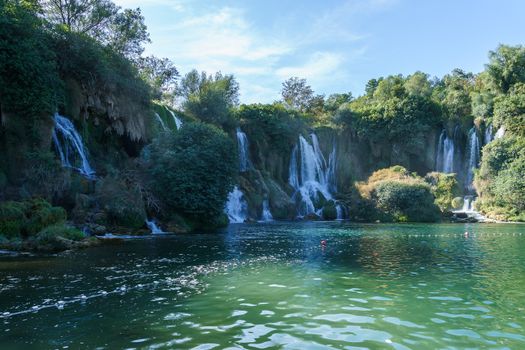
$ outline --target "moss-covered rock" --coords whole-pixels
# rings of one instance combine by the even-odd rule
[[[462,208],[462,207],[464,203],[464,199],[461,197],[455,197],[451,202],[451,208],[456,210]]]
[[[322,215],[323,219],[328,220],[333,220],[337,219],[337,214],[336,203],[333,201],[327,201],[323,207],[322,210]]]
[[[27,220],[24,226],[24,230],[27,235],[31,236],[36,234],[50,226],[58,224],[63,224],[67,218],[67,213],[62,207],[54,207],[46,201],[41,199],[35,199],[26,203]]]

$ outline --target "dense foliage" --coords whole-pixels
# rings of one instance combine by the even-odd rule
[[[181,79],[178,90],[178,94],[183,100],[184,111],[189,114],[205,122],[228,128],[230,128],[236,123],[233,119],[233,108],[239,104],[239,86],[233,75],[224,75],[219,72],[214,75],[208,75],[203,71],[200,75],[195,69],[187,74]]]
[[[459,185],[455,174],[447,174],[435,172],[431,172],[425,176],[425,180],[431,187],[431,191],[435,198],[435,202],[439,207],[443,211],[455,208],[458,206],[453,204],[453,200],[458,197],[461,193]]]
[[[512,220],[525,221],[525,138],[514,136],[497,140],[488,145],[484,148],[482,161],[480,170],[476,177],[476,186],[480,194],[480,199],[477,204],[478,209],[498,219],[505,220]]]
[[[218,128],[201,123],[189,123],[176,133],[163,133],[148,146],[143,152],[144,166],[150,176],[153,192],[160,198],[169,212],[174,211],[183,214],[192,219],[207,223],[213,222],[222,216],[228,193],[233,187],[238,169],[238,160],[233,140]]]
[[[365,183],[360,183],[358,187],[362,205],[372,210],[368,219],[378,219],[382,221],[411,222],[434,222],[440,220],[440,211],[437,205],[434,203],[435,199],[430,186],[420,177],[414,174],[409,173],[406,169],[400,166],[395,166],[390,168],[378,170],[371,175]]]
[[[281,100],[270,104],[239,105],[239,85],[234,75],[191,71],[180,78],[175,64],[168,59],[141,55],[150,38],[140,9],[122,9],[110,0],[24,1],[0,0],[0,145],[5,152],[0,153],[0,232],[11,239],[31,238],[44,244],[81,238],[65,224],[65,208],[76,224],[96,223],[95,232],[102,232],[106,229],[142,231],[148,216],[194,228],[203,224],[212,227],[224,223],[223,211],[228,192],[235,183],[244,191],[252,219],[262,213],[262,201],[266,199],[276,218],[291,218],[296,214],[288,177],[291,152],[300,136],[315,132],[328,163],[328,150],[335,149],[336,173],[345,180],[337,184],[336,201],[325,204],[323,211],[324,218],[336,218],[339,203],[345,202],[352,218],[369,221],[435,221],[444,212],[460,205],[465,174],[469,131],[474,127],[478,135],[488,134],[475,184],[479,197],[477,208],[492,217],[525,221],[525,154],[525,49],[521,46],[501,46],[491,53],[485,71],[475,74],[456,69],[440,79],[421,72],[370,79],[363,94],[355,99],[349,92],[327,96],[316,94],[304,78],[293,77],[282,83]],[[70,118],[81,135],[97,172],[97,179],[87,179],[62,167],[53,146],[53,112],[59,112]],[[444,134],[454,138],[457,159],[463,164],[451,174],[436,173],[437,140]],[[239,176],[235,130],[238,126],[247,134],[252,167]],[[505,136],[491,142],[491,128],[505,130]],[[184,126],[178,131],[172,113],[183,120]],[[43,197],[62,209],[30,199]]]

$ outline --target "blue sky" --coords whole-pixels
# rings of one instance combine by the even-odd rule
[[[441,76],[458,67],[475,73],[482,70],[487,60],[487,53],[501,43],[513,45],[525,44],[525,1],[519,0],[441,0],[350,0],[346,1],[324,0],[311,1],[269,0],[222,1],[170,0],[115,0],[122,7],[141,7],[153,42],[146,47],[146,54],[171,58],[182,74],[194,68],[212,73],[218,71],[235,74],[241,88],[241,103],[266,102],[279,99],[282,82],[292,76],[305,77],[316,93],[328,94],[351,91],[355,97],[363,93],[365,84],[369,79],[392,74],[408,74],[421,70],[433,76]]]

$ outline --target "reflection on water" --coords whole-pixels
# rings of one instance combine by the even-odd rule
[[[148,238],[51,257],[5,257],[0,260],[0,343],[3,349],[93,348],[105,349],[126,348],[147,349],[170,348],[222,349],[227,348],[348,349],[404,349],[469,348],[522,349],[525,343],[525,225],[354,225],[346,223],[308,223],[290,224],[276,223],[265,225],[234,225],[220,234],[187,235]],[[326,240],[326,246],[319,245],[321,240]]]

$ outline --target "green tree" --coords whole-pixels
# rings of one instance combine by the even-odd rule
[[[150,41],[146,26],[140,9],[127,9],[123,10],[110,0],[46,0],[41,2],[44,16],[52,23],[63,28],[67,31],[88,35],[92,37],[101,43],[110,47],[117,52],[130,58],[137,59],[144,50],[143,45]]]
[[[238,171],[238,160],[236,152],[232,152],[236,147],[232,139],[221,130],[213,126],[202,123],[188,123],[178,133],[163,133],[149,146],[143,151],[144,167],[151,178],[153,191],[163,202],[168,211],[182,214],[192,219],[202,222],[212,222],[222,215],[228,194],[233,187]]]
[[[451,74],[445,75],[437,85],[433,92],[433,97],[436,102],[441,104],[445,117],[449,119],[462,120],[470,118],[472,115],[472,107],[470,95],[474,85],[474,75],[471,73],[467,73],[459,69],[454,69]],[[470,123],[471,119],[468,120]]]
[[[484,147],[481,166],[475,177],[475,186],[480,198],[476,203],[478,209],[489,216],[496,219],[525,221],[525,179],[523,175],[525,172],[525,138],[511,135],[494,141]]]
[[[141,77],[152,87],[154,98],[172,104],[175,96],[174,96],[176,89],[176,83],[179,76],[179,73],[172,61],[167,58],[160,58],[153,56],[149,56],[147,57],[141,57],[137,62]]]
[[[214,76],[210,75],[208,77],[204,71],[200,75],[195,69],[184,76],[181,80],[178,89],[178,94],[184,99],[183,106],[185,112],[203,121],[227,127],[231,127],[234,123],[232,109],[239,104],[239,86],[233,75],[224,75],[218,71]]]
[[[428,74],[418,71],[408,77],[404,83],[404,86],[408,94],[412,95],[416,95],[426,97],[430,97],[432,92],[432,85],[429,79]]]
[[[53,42],[51,36],[44,31],[42,21],[35,12],[38,8],[34,3],[7,1],[1,0],[0,5],[0,104],[2,123],[6,123],[6,114],[16,114],[19,121],[25,116],[27,121],[33,120],[44,115],[49,116],[61,101],[63,94],[56,63],[56,53],[52,50]]]
[[[311,105],[315,97],[314,92],[311,87],[307,84],[306,79],[301,79],[297,77],[291,77],[282,84],[282,89],[281,93],[284,103],[289,107],[298,110],[302,111],[306,111]]]
[[[489,53],[489,62],[486,66],[486,70],[491,78],[492,83],[496,90],[502,93],[506,93],[513,85],[519,82],[525,83],[525,47],[521,46],[514,46],[500,45],[496,50]]]
[[[353,97],[351,92],[347,92],[349,93],[340,93],[332,94],[326,99],[324,107],[325,110],[330,112],[334,112],[338,110],[341,106],[352,101]]]
[[[494,110],[494,121],[497,126],[505,126],[505,130],[519,136],[525,137],[525,83],[517,83],[511,87],[507,94],[497,97],[495,101]]]

